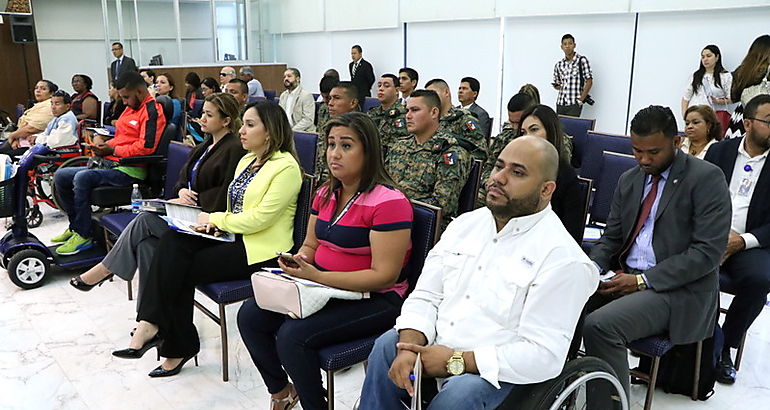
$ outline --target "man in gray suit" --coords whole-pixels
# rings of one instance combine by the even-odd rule
[[[675,117],[668,107],[650,106],[637,113],[631,123],[631,140],[635,157],[639,165],[624,173],[618,181],[605,231],[600,241],[589,255],[603,274],[598,291],[589,301],[587,307],[588,314],[583,328],[586,353],[606,360],[614,370],[629,396],[629,372],[626,343],[649,336],[666,334],[674,344],[689,344],[712,336],[716,320],[718,296],[718,267],[726,246],[731,220],[731,204],[729,191],[724,176],[718,167],[680,152]],[[613,409],[609,392],[598,388],[589,398],[590,408]]]
[[[134,60],[130,57],[124,55],[124,51],[122,43],[118,42],[114,42],[112,45],[111,50],[116,59],[111,63],[110,70],[110,81],[116,81],[122,73],[130,71],[137,71],[137,67]]]

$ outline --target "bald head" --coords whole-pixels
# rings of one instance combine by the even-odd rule
[[[555,181],[558,169],[558,154],[555,148],[546,140],[532,136],[525,136],[514,139],[502,150],[496,161],[495,167],[486,182],[487,194],[486,198],[487,206],[495,217],[498,231],[512,218],[533,214],[546,208],[556,187]]]

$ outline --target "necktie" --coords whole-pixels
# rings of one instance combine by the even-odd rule
[[[356,62],[355,64],[354,62],[352,73],[352,77],[355,77],[356,73],[359,63],[360,62]]]
[[[645,197],[642,203],[641,209],[634,229],[626,244],[620,254],[620,260],[623,265],[625,265],[625,260],[630,249],[650,214],[658,192],[658,184],[661,178],[660,174],[652,176],[652,186],[649,192]]]
[[[119,58],[117,61],[116,59],[116,66],[114,76],[115,76],[115,80],[117,80],[119,76],[121,61]]]

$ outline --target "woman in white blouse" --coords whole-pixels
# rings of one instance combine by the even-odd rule
[[[699,159],[704,159],[709,147],[718,141],[723,134],[721,123],[718,121],[714,111],[711,107],[704,105],[696,105],[688,108],[685,112],[685,137],[682,142],[681,150]]]
[[[689,84],[682,99],[681,106],[683,117],[688,107],[699,105],[707,105],[711,107],[715,110],[726,110],[726,106],[731,103],[730,95],[732,80],[732,75],[722,66],[720,49],[715,45],[708,45],[702,50],[700,65],[699,69],[692,74],[690,84]]]

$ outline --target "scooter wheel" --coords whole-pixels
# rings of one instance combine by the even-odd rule
[[[23,289],[32,289],[42,286],[50,267],[50,263],[43,253],[34,249],[26,249],[18,252],[11,257],[8,263],[8,272],[10,279],[14,284]]]
[[[42,224],[43,220],[43,215],[38,205],[34,205],[29,211],[26,216],[27,222],[29,228],[34,228],[38,227]]]

